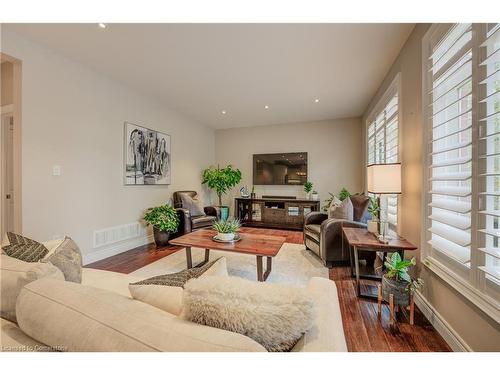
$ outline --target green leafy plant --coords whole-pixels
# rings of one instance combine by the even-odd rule
[[[306,193],[310,193],[312,191],[313,187],[313,183],[309,181],[307,181],[304,185],[304,190]]]
[[[344,187],[343,187],[340,192],[338,198],[339,196],[339,200],[343,201],[351,196],[351,193]]]
[[[221,169],[218,165],[217,168],[213,167],[208,168],[203,171],[202,178],[202,184],[206,184],[209,188],[215,191],[218,197],[219,202],[219,206],[222,206],[222,195],[226,193],[240,182],[242,177],[241,171],[239,169],[235,169],[230,165],[227,166]]]
[[[372,220],[377,220],[379,219],[380,211],[379,202],[377,198],[375,197],[370,197],[370,201],[368,209],[368,211],[372,216]]]
[[[212,228],[219,233],[234,233],[238,231],[240,229],[241,225],[239,220],[235,219],[230,219],[226,220],[220,220],[216,221],[213,225]]]
[[[423,280],[419,278],[415,279],[412,279],[408,272],[409,268],[416,264],[415,258],[408,260],[401,259],[400,253],[395,252],[391,256],[387,256],[386,260],[384,264],[387,270],[386,277],[393,279],[397,281],[404,281],[408,283],[406,290],[412,293],[423,285]]]
[[[150,208],[147,210],[143,218],[148,224],[153,226],[162,231],[172,233],[176,232],[179,224],[179,218],[175,209],[171,205],[167,204],[161,206]]]

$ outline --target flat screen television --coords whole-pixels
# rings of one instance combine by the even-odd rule
[[[307,180],[307,152],[296,152],[292,153],[260,154],[253,154],[253,185],[303,185]]]

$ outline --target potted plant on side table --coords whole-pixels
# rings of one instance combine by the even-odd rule
[[[401,259],[400,253],[395,252],[391,256],[387,256],[386,260],[384,263],[387,271],[383,276],[381,290],[379,290],[379,312],[380,310],[380,304],[382,299],[389,302],[391,310],[391,323],[393,322],[394,312],[394,306],[406,307],[410,305],[410,324],[413,324],[413,293],[423,285],[423,280],[419,278],[412,279],[408,272],[410,267],[416,264],[415,258],[408,260]]]
[[[222,206],[222,195],[226,193],[240,182],[242,177],[240,170],[234,168],[230,165],[227,166],[221,169],[218,165],[217,168],[213,167],[208,168],[203,171],[202,179],[202,184],[206,184],[210,189],[215,190],[218,197],[221,219],[226,220],[229,216],[229,206]]]
[[[230,219],[226,220],[220,220],[216,221],[213,225],[213,229],[218,232],[217,233],[216,239],[223,241],[232,241],[235,239],[236,233],[241,227],[239,220],[235,219]]]
[[[148,225],[152,225],[155,243],[157,247],[167,246],[170,234],[176,232],[179,224],[179,218],[175,209],[175,208],[168,204],[166,204],[161,206],[150,208],[145,212],[144,219]]]
[[[367,230],[371,233],[375,234],[376,236],[378,233],[378,227],[380,211],[379,202],[377,198],[375,197],[370,197],[370,201],[368,209],[368,211],[371,215],[371,219],[367,223]]]

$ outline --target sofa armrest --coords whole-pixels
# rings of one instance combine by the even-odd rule
[[[304,226],[310,224],[320,224],[326,220],[327,218],[328,220],[328,215],[324,213],[317,211],[312,211],[305,216],[304,221]]]
[[[207,216],[214,216],[218,218],[220,218],[220,210],[218,207],[212,206],[206,206],[205,208],[204,206],[204,211]]]
[[[179,218],[179,224],[177,233],[181,235],[192,232],[192,227],[191,216],[189,210],[182,208],[176,208],[176,211]]]
[[[313,277],[309,282],[307,290],[313,300],[315,308],[315,316],[312,328],[303,335],[291,351],[306,352],[347,352],[347,346],[345,338],[337,290],[335,282],[325,278]]]

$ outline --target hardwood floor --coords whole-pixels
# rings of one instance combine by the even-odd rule
[[[432,352],[451,351],[447,344],[417,308],[415,312],[415,323],[412,327],[408,322],[408,315],[405,310],[397,315],[397,324],[392,328],[389,323],[389,313],[387,305],[383,306],[381,321],[377,315],[377,302],[356,297],[354,281],[351,277],[349,267],[335,267],[329,270],[329,278],[335,282],[337,286],[346,340],[349,351],[377,351]],[[171,246],[157,249],[153,244],[149,244],[88,265],[85,267],[107,270],[124,273],[129,273],[146,265],[180,250],[182,248]],[[244,227],[241,232],[283,236],[287,238],[286,242],[303,244],[302,231],[292,231]],[[364,280],[365,288],[369,288],[369,283],[375,283]]]

